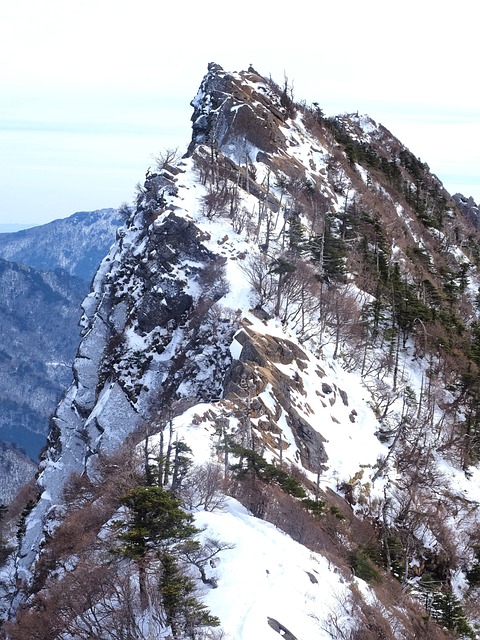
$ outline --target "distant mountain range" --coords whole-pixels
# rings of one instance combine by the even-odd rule
[[[38,466],[17,447],[1,440],[0,445],[0,504],[8,504],[15,496],[20,487],[25,483],[26,479],[32,478]]]
[[[0,235],[0,442],[10,443],[24,450],[34,461],[45,444],[49,425],[49,418],[62,394],[72,381],[71,367],[80,339],[79,321],[81,314],[80,304],[88,291],[90,282],[100,261],[104,257],[115,238],[116,230],[122,221],[117,210],[108,209],[98,211],[77,213],[68,218],[26,230]],[[13,449],[9,453],[9,459],[19,452]],[[0,457],[0,476],[5,473]]]
[[[20,230],[26,229],[31,227],[31,225],[21,224],[0,224],[0,233],[9,233],[16,232]]]
[[[71,383],[71,366],[80,338],[78,324],[80,312],[79,306],[88,289],[87,282],[60,270],[42,272],[18,263],[0,260],[0,439],[20,446],[35,460],[43,446],[48,428],[48,419],[63,390]]]
[[[115,209],[102,209],[90,212],[78,212],[67,218],[59,219],[47,224],[11,233],[0,233],[0,258],[22,263],[41,271],[51,271],[59,268],[89,283],[102,259],[115,239],[116,229],[124,223],[121,213]]]

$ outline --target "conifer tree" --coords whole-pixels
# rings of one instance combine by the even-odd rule
[[[129,509],[130,517],[124,528],[118,537],[121,542],[120,552],[127,557],[133,559],[137,564],[139,576],[140,599],[142,610],[148,606],[146,578],[146,572],[149,556],[153,552],[160,548],[165,548],[170,544],[189,538],[198,532],[193,523],[193,517],[181,509],[181,502],[160,486],[141,486],[134,489],[122,498],[122,504]]]
[[[206,607],[194,596],[195,585],[192,579],[188,577],[182,569],[176,557],[168,551],[164,551],[160,556],[161,570],[159,582],[159,589],[162,599],[167,625],[171,628],[173,640],[185,637],[195,640],[200,629],[206,626],[218,626],[220,622],[217,617],[211,615]]]

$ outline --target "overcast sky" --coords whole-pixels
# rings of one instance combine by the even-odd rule
[[[478,87],[478,24],[476,2],[461,0],[443,5],[432,0],[407,0],[394,4],[380,0],[315,2],[308,0],[289,2],[249,0],[229,4],[222,0],[189,1],[127,0],[0,0],[0,223],[39,224],[83,210],[117,206],[133,200],[136,182],[142,181],[153,156],[166,147],[186,148],[190,137],[191,102],[211,60],[231,71],[245,69],[251,64],[260,72],[282,83],[285,73],[293,85],[295,100],[317,101],[328,115],[357,111],[366,113],[384,125],[428,165],[452,194],[459,191],[480,201],[480,91]]]

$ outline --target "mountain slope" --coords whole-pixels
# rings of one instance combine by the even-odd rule
[[[84,337],[74,364],[74,382],[57,408],[38,480],[38,500],[27,508],[17,558],[8,560],[15,582],[5,573],[5,600],[15,608],[30,603],[9,628],[10,638],[25,638],[67,609],[71,615],[51,637],[87,637],[99,611],[105,612],[102,633],[111,639],[119,610],[136,631],[131,637],[215,637],[216,631],[187,627],[186,608],[173,615],[166,595],[148,605],[145,593],[156,599],[174,562],[206,590],[203,598],[231,638],[421,638],[474,637],[473,626],[478,620],[478,397],[478,234],[430,170],[383,127],[366,116],[346,115],[327,120],[319,107],[295,104],[290,91],[253,72],[229,73],[212,63],[194,101],[192,142],[185,158],[148,174],[131,217],[94,278],[92,291],[84,302]],[[221,540],[209,565],[174,541],[157,553],[140,535],[140,547],[122,547],[118,540],[135,540],[135,514],[149,515],[133,499],[139,496],[164,496],[163,490],[177,498],[206,530],[197,535]],[[67,586],[77,582],[85,593],[85,568],[94,568],[102,589],[82,611],[70,609]],[[117,568],[129,576],[129,610],[111,604],[121,584]],[[116,548],[120,565],[103,552]],[[213,509],[228,492],[224,512]]]
[[[49,419],[59,399],[72,380],[71,366],[80,338],[78,323],[81,314],[80,304],[87,292],[85,281],[90,282],[100,262],[115,239],[116,230],[121,223],[122,216],[116,209],[79,213],[68,218],[16,233],[0,234],[0,255],[10,257],[1,263],[2,291],[0,295],[0,321],[2,329],[0,340],[0,377],[2,381],[0,431],[0,439],[22,447],[35,460],[44,446],[49,428]],[[8,470],[0,465],[3,474],[8,475]],[[13,491],[9,490],[0,496],[11,495]],[[23,467],[23,461],[19,459],[19,467]],[[23,267],[11,260],[30,267]]]
[[[34,477],[36,469],[36,464],[16,447],[4,442],[0,442],[0,469],[2,470],[0,474],[0,504],[9,504],[24,483]]]
[[[47,224],[11,233],[0,234],[0,255],[3,259],[21,263],[42,271],[51,271],[62,269],[77,277],[90,282],[100,263],[108,251],[115,238],[116,229],[123,224],[124,218],[122,213],[114,209],[104,209],[90,212],[78,212],[66,218],[56,220]]]
[[[0,312],[1,346],[0,373],[1,384],[0,401],[1,412],[0,425],[0,439],[22,446],[31,458],[36,459],[44,445],[49,426],[49,417],[64,390],[72,381],[71,366],[80,337],[78,328],[79,306],[87,288],[84,282],[63,272],[39,272],[34,269],[0,259]]]

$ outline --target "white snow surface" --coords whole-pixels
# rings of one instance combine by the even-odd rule
[[[332,360],[327,346],[319,355],[298,342],[295,334],[277,320],[260,321],[251,311],[253,300],[251,288],[242,266],[247,255],[255,255],[261,232],[255,243],[233,230],[229,219],[219,217],[211,220],[203,215],[200,200],[206,189],[198,181],[191,159],[183,159],[179,164],[184,172],[175,177],[179,195],[168,197],[175,214],[194,221],[207,238],[204,242],[207,249],[226,258],[226,277],[230,285],[229,292],[216,304],[234,312],[238,310],[253,332],[292,341],[305,353],[304,367],[274,363],[276,368],[289,377],[301,379],[304,394],[292,391],[292,400],[299,415],[324,438],[328,458],[320,482],[321,488],[338,491],[341,484],[355,477],[368,486],[370,499],[382,499],[384,488],[395,481],[395,472],[386,466],[387,477],[370,486],[377,462],[388,454],[388,445],[381,444],[376,436],[379,424],[372,407],[372,382],[343,370],[340,360]],[[300,640],[331,638],[324,628],[328,614],[336,610],[339,601],[348,591],[348,584],[321,555],[311,552],[272,525],[253,517],[236,501],[228,499],[226,512],[198,512],[195,517],[198,525],[206,528],[204,535],[236,545],[234,549],[222,551],[215,572],[219,587],[206,592],[205,601],[231,640],[278,639],[278,634],[268,623],[268,617],[275,619]],[[84,301],[86,336],[76,363],[77,385],[71,388],[57,414],[62,430],[63,453],[59,460],[46,460],[41,481],[44,491],[40,504],[27,522],[25,574],[41,538],[42,518],[60,497],[60,480],[71,470],[83,469],[84,452],[78,434],[81,430],[81,419],[73,407],[73,400],[90,412],[85,426],[98,422],[102,429],[97,442],[107,451],[117,445],[128,431],[115,429],[127,418],[134,420],[135,412],[119,386],[105,387],[94,407],[92,401],[96,389],[91,384],[104,347],[106,330],[103,319],[96,315],[103,298],[103,280],[109,275],[115,276],[115,269],[130,246],[140,258],[144,246],[136,243],[139,229],[132,225],[102,264],[94,281],[94,292]],[[229,416],[222,403],[196,404],[174,419],[174,433],[191,447],[195,463],[200,464],[216,458],[218,441],[216,418]],[[467,475],[438,454],[434,460],[442,475],[440,490],[449,491],[479,505],[480,501],[480,471],[473,467]],[[283,127],[283,133],[291,141],[290,154],[309,171],[319,171],[325,167],[326,150],[314,148],[299,122]],[[280,414],[277,423],[288,446],[284,454],[285,460],[299,465],[295,439],[271,389],[268,385],[260,396],[267,412]],[[426,364],[413,360],[408,345],[401,359],[402,385],[409,384],[418,396]],[[177,329],[162,354],[152,353],[153,366],[173,359],[182,338],[182,329]],[[131,349],[149,350],[149,339],[135,333],[135,326],[130,326],[125,334]],[[377,130],[374,122],[361,116],[358,123],[367,137]],[[243,349],[234,337],[229,347],[232,359],[239,359]],[[197,298],[202,294],[195,281],[188,279],[185,290]],[[258,205],[252,195],[244,193],[242,204],[252,211]],[[429,531],[424,532],[425,547],[434,544]],[[402,406],[400,399],[390,411],[398,417]],[[142,382],[153,380],[157,374],[149,369]],[[155,225],[161,225],[171,209],[157,217]],[[118,325],[125,312],[124,307],[118,307]],[[230,416],[230,430],[236,429],[236,419]],[[366,585],[361,584],[362,592],[373,598]],[[139,290],[130,293],[133,299],[141,294]],[[384,383],[391,386],[392,380],[385,376]],[[260,177],[265,168],[257,163]],[[197,104],[203,97],[200,92],[195,99]],[[309,573],[318,580],[312,583]],[[461,576],[453,579],[460,584]]]
[[[319,640],[332,637],[322,628],[330,612],[337,611],[339,598],[348,594],[348,584],[340,574],[335,572],[324,557],[307,549],[271,524],[254,517],[236,500],[228,499],[225,512],[198,512],[195,517],[196,525],[206,529],[204,534],[235,546],[219,553],[217,565],[210,573],[217,578],[219,588],[209,590],[203,599],[212,613],[220,618],[222,627],[230,640],[251,640],[255,638],[278,640],[279,635],[268,623],[268,618],[273,618],[301,640]]]

